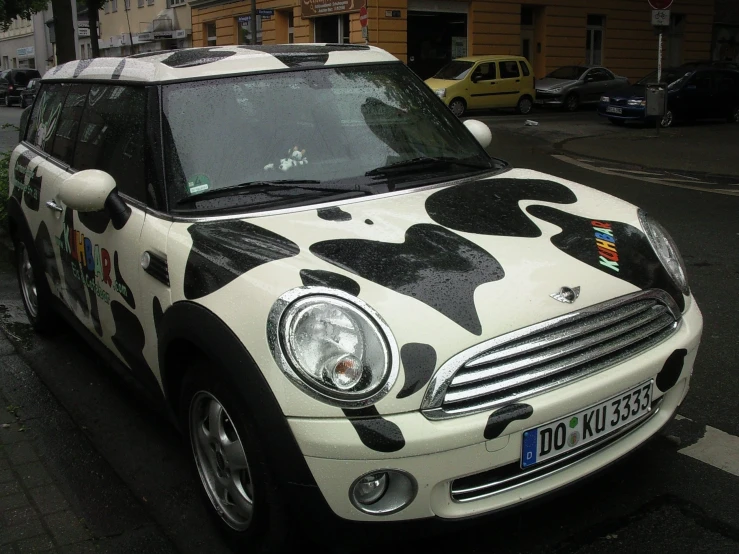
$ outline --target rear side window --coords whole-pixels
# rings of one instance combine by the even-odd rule
[[[530,73],[528,66],[526,62],[520,61],[519,63],[521,68],[522,74],[527,77],[531,74]]]
[[[27,132],[26,141],[46,152],[50,153],[60,116],[69,87],[64,87],[60,84],[52,84],[43,86],[34,105]]]
[[[119,191],[137,200],[145,201],[145,158],[144,145],[146,141],[145,133],[146,91],[143,87],[100,85],[92,85],[89,92],[87,105],[83,113],[77,140],[73,166],[76,170],[97,169],[108,172],[115,180]]]
[[[505,61],[500,63],[500,75],[501,79],[510,78],[515,78],[520,76],[518,65],[515,61]]]
[[[30,77],[27,73],[19,72],[14,75],[14,83],[18,85],[19,86],[27,86],[29,79],[30,81]]]
[[[51,148],[51,154],[60,161],[68,165],[72,165],[73,161],[74,149],[83,109],[84,108],[90,86],[88,85],[66,85],[69,87],[56,129],[53,144]]]

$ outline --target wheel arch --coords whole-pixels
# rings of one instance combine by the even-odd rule
[[[295,483],[312,486],[316,484],[290,428],[286,418],[270,387],[250,353],[225,322],[204,306],[190,301],[182,301],[174,304],[166,310],[158,327],[159,361],[163,391],[170,407],[177,415],[179,395],[189,360],[193,356],[203,357],[213,362],[213,371],[222,372],[224,378],[235,386],[240,397],[244,399],[247,412],[252,415],[261,437],[269,437],[269,444],[264,445],[267,454],[282,483]]]

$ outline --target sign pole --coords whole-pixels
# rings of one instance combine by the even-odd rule
[[[657,83],[661,85],[662,79],[662,67],[663,45],[663,33],[661,28],[660,28],[658,40],[658,51],[657,74]],[[660,117],[657,117],[656,132],[659,137],[661,123]]]

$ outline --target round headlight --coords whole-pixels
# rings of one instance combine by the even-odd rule
[[[398,366],[395,343],[387,327],[371,309],[355,297],[340,298],[341,292],[326,288],[331,294],[314,294],[323,287],[309,287],[283,295],[273,310],[273,317],[280,319],[275,323],[277,339],[273,345],[273,353],[281,367],[302,388],[325,402],[342,407],[357,407],[372,404],[387,394],[397,376]]]
[[[639,220],[652,246],[660,261],[674,282],[686,297],[690,293],[685,267],[681,256],[675,243],[663,226],[646,214],[643,210],[639,210]]]

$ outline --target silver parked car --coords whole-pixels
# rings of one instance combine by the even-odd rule
[[[592,103],[598,103],[601,96],[609,90],[621,88],[629,84],[628,78],[616,75],[606,68],[598,66],[564,66],[550,73],[543,79],[536,81],[536,104],[562,107],[569,111],[576,111],[581,104]]]

